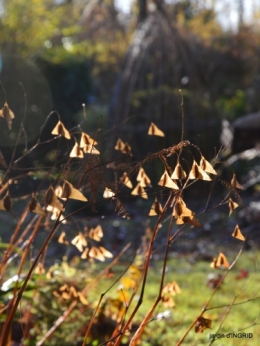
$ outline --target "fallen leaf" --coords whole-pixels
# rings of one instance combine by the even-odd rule
[[[240,268],[240,273],[234,278],[238,279],[236,280],[245,279],[249,276],[249,272],[247,270],[241,269]]]
[[[212,322],[210,319],[207,319],[201,316],[201,317],[198,318],[195,324],[195,332],[197,333],[201,333],[206,329],[211,328]]]

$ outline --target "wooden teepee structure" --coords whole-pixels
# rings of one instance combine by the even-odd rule
[[[191,36],[181,34],[179,30],[172,25],[164,9],[162,2],[156,1],[152,11],[147,14],[143,13],[126,55],[114,90],[110,108],[110,117],[116,125],[118,136],[132,144],[134,153],[144,154],[157,149],[163,145],[168,146],[176,144],[181,140],[182,126],[182,111],[185,116],[184,138],[200,146],[206,150],[211,147],[211,156],[213,152],[213,147],[217,144],[220,131],[220,121],[214,112],[207,97],[207,91],[203,86],[201,75],[200,52],[201,46],[195,42]],[[166,137],[155,142],[149,138],[144,140],[144,136],[147,131],[151,121],[160,127],[165,132]],[[184,104],[182,109],[180,88],[182,92]]]

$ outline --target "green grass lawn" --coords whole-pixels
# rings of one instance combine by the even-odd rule
[[[220,338],[213,343],[219,345],[259,345],[260,335],[260,303],[260,291],[259,252],[243,252],[236,264],[228,274],[212,299],[209,306],[209,310],[204,313],[204,317],[211,320],[212,324],[210,329],[205,329],[203,333],[195,333],[194,328],[190,331],[182,345],[210,345],[210,334],[245,333],[253,333],[253,338]],[[223,275],[225,271],[210,268],[210,263],[205,261],[192,261],[192,255],[178,255],[170,258],[167,264],[165,283],[176,281],[181,289],[181,293],[174,296],[175,307],[169,307],[159,303],[141,338],[139,345],[145,346],[168,345],[176,345],[191,324],[211,297],[214,291],[208,284],[209,277]],[[33,298],[33,307],[31,311],[34,317],[33,337],[26,345],[34,345],[34,340],[39,339],[43,336],[70,304],[69,300],[62,305],[52,293],[65,282],[81,287],[92,280],[106,265],[102,263],[87,266],[74,260],[61,271],[62,266],[56,268],[57,277],[47,281],[45,275],[37,276],[35,281],[39,286],[36,291],[32,290],[25,291],[24,305],[28,299],[31,304]],[[71,345],[72,340],[79,342],[84,334],[92,313],[101,294],[105,292],[125,270],[127,262],[116,265],[113,269],[115,275],[111,278],[102,278],[97,285],[93,286],[87,295],[91,308],[79,304],[72,314],[54,333],[50,339],[45,342],[47,346]],[[133,328],[137,327],[150,309],[157,296],[159,287],[163,262],[159,259],[150,267],[143,302],[133,321]],[[115,299],[118,295],[119,281],[105,294],[101,306],[106,300]],[[125,321],[139,300],[140,289],[139,289],[127,313]],[[236,255],[231,249],[227,256],[231,263]],[[123,289],[125,301],[131,293],[131,289],[127,290]],[[88,345],[99,345],[97,339],[93,338]],[[83,330],[82,334],[77,333],[79,329]],[[230,311],[227,315],[230,306],[234,301]],[[127,342],[127,336],[123,340]]]
[[[194,328],[188,335],[182,345],[208,345],[210,342],[209,337],[209,333],[213,334],[217,333],[224,334],[235,332],[253,333],[253,338],[249,339],[236,339],[222,338],[217,344],[230,345],[238,344],[241,345],[259,345],[260,335],[260,331],[258,318],[260,314],[260,274],[257,261],[259,254],[255,253],[243,253],[237,263],[225,279],[223,283],[214,296],[209,306],[210,310],[205,312],[204,317],[212,320],[212,325],[211,329],[207,329],[202,333],[195,333]],[[208,286],[208,279],[211,274],[217,275],[224,272],[210,268],[209,263],[205,262],[197,262],[191,265],[187,259],[182,257],[169,260],[166,282],[177,281],[183,293],[174,296],[175,304],[175,308],[166,308],[161,305],[158,312],[169,310],[171,314],[168,319],[164,319],[160,321],[152,321],[148,327],[143,339],[143,345],[145,345],[145,337],[149,338],[147,345],[166,345],[175,344],[179,340],[210,298],[214,290]],[[156,294],[160,276],[160,263],[156,263],[156,269],[151,271],[148,282],[145,301],[140,311],[140,317],[149,307]],[[221,322],[235,298],[235,304],[242,303],[238,305],[233,305],[221,328],[219,329]],[[237,278],[240,274],[242,269],[248,272],[248,277],[239,279]],[[259,297],[259,299],[253,300],[254,297]]]
[[[229,333],[253,333],[253,338],[231,338],[223,337],[215,341],[214,344],[223,345],[259,345],[260,335],[259,321],[260,309],[260,273],[258,269],[259,253],[244,252],[234,267],[228,274],[221,286],[217,291],[210,303],[209,310],[204,313],[204,317],[213,321],[210,329],[206,329],[203,333],[195,333],[194,328],[190,331],[182,345],[210,345],[210,334],[225,335]],[[188,257],[179,257],[169,259],[165,283],[176,281],[183,292],[173,297],[175,304],[174,308],[165,307],[161,302],[158,306],[152,320],[147,326],[143,335],[140,345],[175,345],[183,335],[210,298],[215,289],[208,286],[209,277],[223,275],[224,271],[211,268],[208,262],[196,262],[191,264]],[[158,261],[150,270],[146,287],[144,300],[133,323],[138,325],[149,310],[156,298],[160,282],[160,277],[162,262]],[[107,288],[110,283],[106,282],[103,287],[99,286],[95,292],[103,293],[102,289]],[[240,279],[242,269],[248,276]],[[137,295],[133,303],[137,303],[139,296]],[[113,296],[113,289],[107,294]],[[230,306],[234,301],[230,311],[227,315]],[[117,266],[118,274],[121,266]],[[160,318],[165,314],[166,318]]]

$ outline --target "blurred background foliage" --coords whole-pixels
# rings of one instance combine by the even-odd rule
[[[255,8],[254,15],[249,22],[244,19],[245,2],[239,1],[237,5],[237,21],[235,27],[224,22],[229,13],[219,14],[216,3],[225,3],[220,0],[216,1],[175,0],[171,1],[155,0],[132,0],[130,13],[123,12],[119,1],[111,0],[0,0],[0,77],[6,90],[9,105],[16,115],[12,132],[5,131],[1,141],[6,153],[12,145],[24,111],[24,97],[19,82],[23,84],[28,98],[26,128],[29,140],[36,141],[39,128],[50,110],[57,110],[68,128],[81,124],[84,128],[82,102],[87,106],[87,128],[91,135],[96,132],[99,119],[103,116],[102,128],[108,129],[115,125],[115,131],[109,134],[115,142],[120,135],[124,141],[132,142],[134,154],[143,155],[150,151],[151,144],[156,149],[178,143],[181,138],[181,88],[184,99],[185,125],[185,137],[201,147],[207,157],[213,157],[215,147],[220,147],[221,120],[226,119],[232,121],[245,114],[258,111],[260,107],[259,93],[260,88],[259,43],[260,36],[258,20],[259,9]],[[141,146],[143,135],[152,120],[165,131],[168,139]],[[104,155],[108,158],[111,147],[107,146],[103,129]],[[47,139],[56,119],[52,121],[43,134]],[[4,93],[0,93],[0,103],[4,103]]]

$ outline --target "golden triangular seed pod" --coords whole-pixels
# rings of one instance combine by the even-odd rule
[[[205,172],[210,173],[216,175],[217,175],[217,173],[209,162],[201,155],[200,166],[201,169]]]
[[[142,186],[141,186],[139,182],[134,189],[131,193],[131,194],[136,196],[138,195],[143,198],[146,199],[148,199],[148,196],[146,192]]]
[[[64,211],[63,205],[62,204],[58,199],[56,195],[52,186],[50,186],[46,192],[44,198],[45,200],[45,204],[54,208],[58,209],[60,211]]]
[[[69,132],[65,127],[63,123],[59,120],[57,124],[52,131],[51,134],[56,135],[60,135],[68,139],[72,138],[71,137]]]
[[[167,171],[165,170],[158,183],[158,185],[170,188],[172,189],[179,190],[179,188],[177,184],[171,179]]]
[[[245,241],[245,238],[243,234],[242,234],[240,229],[238,225],[237,224],[232,234],[233,237],[242,241]]]
[[[230,184],[232,188],[242,189],[242,190],[244,189],[237,181],[235,173],[233,173],[233,178],[232,176],[231,184]]]
[[[208,174],[203,171],[198,165],[194,159],[193,164],[191,170],[189,174],[189,179],[197,179],[209,181],[213,180],[208,176]]]
[[[37,200],[34,194],[33,194],[31,199],[28,205],[28,209],[31,213],[32,212],[42,215],[42,216],[46,216],[46,211],[41,208],[40,204]]]
[[[159,215],[162,213],[163,209],[161,205],[158,201],[156,197],[155,200],[152,206],[151,207],[151,208],[148,215],[150,216],[154,216]]]
[[[6,120],[9,130],[11,130],[12,126],[12,120],[15,116],[14,114],[9,107],[7,103],[8,102],[5,102],[3,107],[0,111],[0,117],[2,117]]]
[[[81,136],[80,145],[81,148],[85,147],[87,145],[97,145],[98,143],[87,134],[83,132],[82,132]]]
[[[71,151],[69,156],[72,157],[83,158],[84,156],[83,152],[79,146],[77,142],[75,142],[75,144]]]
[[[131,189],[133,186],[126,172],[124,172],[122,177],[120,179],[121,182],[127,187]]]
[[[148,135],[152,135],[157,136],[164,137],[165,135],[152,121],[148,130]]]
[[[173,174],[172,172],[171,179],[174,180],[179,180],[184,179],[186,178],[186,174],[179,162],[178,162],[175,168]]]
[[[62,189],[62,193],[61,198],[68,198],[83,201],[87,201],[87,198],[77,189],[73,187],[73,185],[66,180],[65,179]]]

